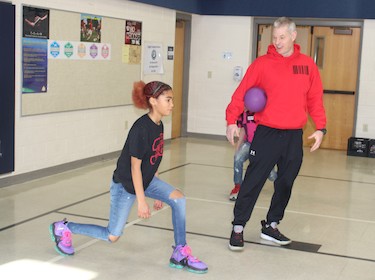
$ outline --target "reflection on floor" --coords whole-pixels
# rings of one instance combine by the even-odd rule
[[[311,154],[306,148],[303,166],[296,181],[286,215],[278,228],[294,242],[289,246],[281,247],[260,239],[260,221],[265,218],[273,191],[272,183],[267,181],[250,220],[245,229],[245,250],[241,252],[228,251],[228,240],[231,230],[233,203],[228,198],[233,182],[233,149],[226,141],[194,138],[182,138],[173,140],[165,146],[164,156],[159,177],[184,191],[187,198],[187,237],[194,254],[209,265],[209,272],[204,275],[197,275],[186,271],[169,268],[169,258],[172,252],[173,238],[170,208],[166,207],[154,213],[149,220],[137,219],[135,206],[132,211],[122,237],[117,243],[112,244],[76,235],[72,236],[76,254],[72,257],[62,257],[55,252],[48,230],[50,223],[65,217],[70,220],[104,225],[108,222],[109,198],[108,186],[115,165],[116,159],[99,162],[77,169],[21,184],[0,188],[0,251],[0,279],[7,279],[182,279],[285,279],[374,279],[375,255],[375,158],[348,157],[344,151],[319,150]]]

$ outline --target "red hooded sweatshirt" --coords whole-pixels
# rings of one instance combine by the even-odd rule
[[[244,111],[244,97],[247,90],[253,87],[260,87],[266,92],[267,98],[267,102],[265,107],[262,111],[255,114],[255,121],[259,124],[278,129],[299,129],[303,128],[307,121],[307,115],[309,114],[314,122],[317,129],[321,129],[326,127],[326,117],[323,105],[323,89],[318,68],[312,59],[304,54],[300,53],[300,46],[295,43],[293,54],[288,57],[284,57],[276,51],[275,47],[271,44],[268,48],[267,54],[256,59],[249,67],[244,77],[232,97],[231,101],[227,107],[226,112],[227,125],[235,124],[239,115]]]

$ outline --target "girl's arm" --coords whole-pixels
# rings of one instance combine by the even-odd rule
[[[131,157],[131,171],[133,183],[137,199],[138,205],[138,217],[143,218],[149,218],[151,214],[150,209],[146,201],[145,196],[143,185],[143,182],[141,170],[141,166],[142,160],[139,159],[134,157]]]

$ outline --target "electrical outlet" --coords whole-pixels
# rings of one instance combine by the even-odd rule
[[[368,124],[363,124],[363,132],[368,132]]]

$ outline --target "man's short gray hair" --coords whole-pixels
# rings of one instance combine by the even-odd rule
[[[288,31],[291,33],[295,31],[296,31],[296,25],[290,18],[286,17],[281,17],[276,20],[275,21],[273,25],[274,28],[278,28],[283,26],[287,26],[288,27]]]

